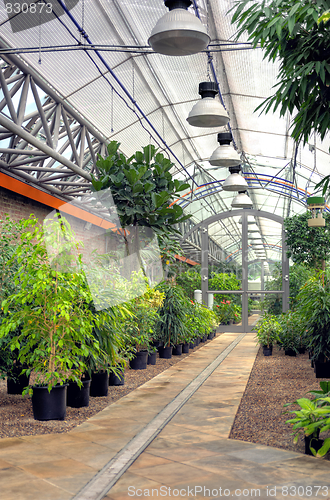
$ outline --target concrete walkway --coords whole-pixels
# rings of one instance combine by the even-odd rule
[[[330,499],[330,462],[274,448],[227,439],[257,352],[253,334],[240,335],[228,333],[219,336],[188,357],[107,408],[67,434],[30,436],[0,440],[0,500],[102,500],[127,500],[131,498],[166,498],[215,499],[227,497],[237,498],[316,499]]]

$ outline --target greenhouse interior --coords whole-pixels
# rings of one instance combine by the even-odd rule
[[[330,216],[329,212],[330,98],[330,5],[326,0],[115,0],[5,0],[0,6],[0,475],[1,500],[120,500],[132,497],[223,498],[330,498]]]

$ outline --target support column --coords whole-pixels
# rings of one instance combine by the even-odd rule
[[[282,223],[282,288],[283,292],[282,297],[283,297],[282,302],[282,312],[286,312],[289,308],[289,296],[290,292],[289,281],[289,260],[287,256],[286,235],[284,226]]]
[[[248,224],[247,215],[245,210],[242,215],[242,292],[242,320],[243,332],[248,332],[248,270]]]
[[[207,306],[208,304],[207,296],[208,286],[208,226],[202,226],[201,229],[201,277],[202,285],[201,283],[202,293],[202,303]]]

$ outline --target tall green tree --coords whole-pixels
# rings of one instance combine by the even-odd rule
[[[189,184],[173,178],[170,171],[175,165],[162,154],[157,152],[156,148],[152,145],[148,145],[129,158],[119,152],[120,143],[113,141],[108,146],[108,155],[105,159],[99,155],[96,165],[98,170],[97,176],[92,176],[92,183],[95,191],[110,189],[121,224],[123,228],[130,226],[136,227],[141,226],[150,228],[158,235],[161,250],[168,250],[168,234],[180,233],[174,226],[192,216],[184,215],[181,206],[174,202],[180,195],[179,193],[188,188]],[[139,248],[138,233],[129,230],[124,236],[125,242],[128,248],[132,242],[130,238],[135,238],[133,244],[135,251]]]
[[[309,216],[306,212],[302,214],[289,217],[284,220],[284,224],[286,232],[286,241],[288,249],[287,255],[296,263],[301,264],[305,264],[320,270],[324,269],[325,263],[329,258],[330,254],[330,215],[326,213],[324,216],[326,223],[325,228],[309,227],[307,221]]]
[[[235,2],[232,22],[238,25],[237,39],[242,34],[247,34],[254,47],[261,46],[264,51],[264,58],[274,61],[279,57],[280,67],[278,78],[279,82],[274,86],[276,90],[274,94],[266,99],[257,109],[267,113],[271,110],[279,109],[282,116],[287,112],[294,115],[291,127],[291,136],[298,142],[306,143],[313,129],[323,140],[330,127],[330,111],[329,107],[330,93],[330,28],[322,21],[318,23],[319,18],[324,11],[329,9],[329,0],[306,0],[302,2],[295,0],[264,0],[260,2],[254,2],[250,0],[239,0]]]

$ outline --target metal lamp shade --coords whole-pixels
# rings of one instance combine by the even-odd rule
[[[214,166],[225,167],[229,167],[239,165],[241,161],[240,157],[237,152],[232,145],[226,145],[222,145],[218,147],[213,153],[209,161],[210,164]]]
[[[197,102],[193,107],[188,116],[187,120],[190,125],[198,127],[220,127],[226,125],[229,121],[229,117],[225,109],[220,102],[211,97],[204,97]]]
[[[205,49],[210,42],[210,38],[205,27],[197,17],[183,8],[175,8],[159,19],[152,31],[148,42],[155,52],[166,55],[175,56],[182,56],[195,54]]]
[[[226,191],[242,191],[246,190],[248,186],[246,180],[240,174],[236,173],[231,173],[226,179],[222,185],[222,189]]]
[[[246,193],[239,193],[233,200],[231,204],[232,207],[235,208],[251,208],[253,205],[252,201]]]

